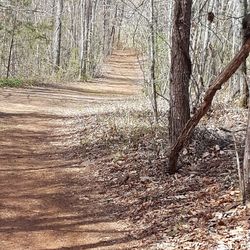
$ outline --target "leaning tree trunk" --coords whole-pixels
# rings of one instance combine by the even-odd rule
[[[170,83],[170,112],[169,116],[170,136],[170,140],[172,145],[175,143],[183,128],[190,117],[189,94],[189,83],[191,75],[191,62],[189,53],[190,39],[191,15],[192,0],[175,0],[174,17],[173,24],[172,39],[171,60]]]
[[[245,43],[237,54],[221,73],[220,73],[212,83],[209,88],[205,93],[204,100],[199,107],[193,117],[189,119],[177,140],[175,144],[172,146],[169,157],[169,169],[170,173],[175,173],[177,170],[177,163],[180,151],[181,151],[186,143],[190,138],[194,129],[201,119],[207,112],[212,103],[214,97],[217,91],[221,88],[223,84],[229,80],[229,79],[246,59],[248,57],[250,50],[250,38],[248,38]]]

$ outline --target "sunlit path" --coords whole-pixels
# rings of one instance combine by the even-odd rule
[[[0,180],[1,189],[0,202],[0,249],[20,250],[57,249],[130,249],[138,243],[129,234],[129,227],[116,216],[123,208],[109,202],[102,188],[102,182],[97,182],[96,175],[98,168],[93,162],[87,162],[81,155],[81,145],[79,135],[84,128],[84,112],[89,107],[101,103],[117,101],[141,92],[139,84],[141,76],[136,56],[128,52],[117,51],[106,64],[103,77],[91,83],[73,83],[36,87],[24,89],[0,89]]]

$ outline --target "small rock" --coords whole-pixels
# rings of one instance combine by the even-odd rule
[[[230,248],[223,242],[219,242],[219,243],[215,249],[218,250],[229,250]]]
[[[150,177],[146,176],[142,177],[140,177],[141,182],[143,183],[147,182],[151,182],[152,180]]]
[[[202,158],[205,158],[209,156],[211,154],[209,152],[205,152],[202,156]]]
[[[187,155],[188,154],[188,150],[185,148],[183,151],[183,155]]]

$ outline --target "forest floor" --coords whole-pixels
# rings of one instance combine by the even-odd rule
[[[245,207],[241,205],[238,184],[235,151],[235,144],[239,153],[239,160],[242,161],[247,115],[247,111],[216,102],[211,111],[202,121],[196,131],[190,145],[182,152],[180,169],[176,175],[167,175],[168,130],[167,125],[166,103],[161,103],[160,122],[157,126],[153,124],[149,104],[141,94],[142,75],[136,57],[132,51],[116,51],[105,65],[103,76],[89,83],[48,84],[26,88],[13,89],[7,88],[0,89],[0,184],[1,188],[0,203],[0,249],[27,250],[54,249],[58,250],[71,249],[136,249],[155,250],[159,249],[174,250],[180,249],[221,250],[250,249],[248,217]]]

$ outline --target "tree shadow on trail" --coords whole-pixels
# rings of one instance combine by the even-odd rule
[[[65,130],[63,123],[56,128],[56,132],[46,126],[46,120],[55,118],[43,116],[33,118],[31,113],[20,116],[12,114],[1,119],[10,126],[5,130],[0,131],[0,145],[1,149],[0,156],[0,239],[5,249],[26,249],[27,244],[34,249],[43,249],[45,245],[39,246],[36,237],[44,237],[45,242],[55,241],[53,249],[93,249],[101,247],[115,246],[119,244],[129,245],[134,239],[129,236],[130,232],[124,227],[119,228],[116,224],[120,219],[120,215],[129,208],[116,203],[113,198],[108,196],[105,189],[105,180],[99,181],[95,175],[97,167],[82,161],[81,154],[81,145],[73,140],[78,136],[78,132]],[[15,122],[18,116],[19,124],[29,124],[29,122],[35,121],[28,130],[27,127],[15,128]],[[63,245],[56,242],[55,239],[59,241],[63,238],[65,242]],[[107,237],[111,239],[102,240]],[[93,237],[92,241],[88,237]],[[26,239],[30,239],[28,244]]]
[[[66,247],[51,249],[54,250],[77,250],[94,249],[98,249],[101,247],[108,247],[123,243],[127,243],[133,241],[134,239],[128,236],[126,236],[124,237],[118,238],[113,240],[101,241],[97,243],[88,244],[77,246],[70,247]],[[135,248],[122,248],[122,250],[137,249]],[[119,249],[121,249],[120,247]]]

